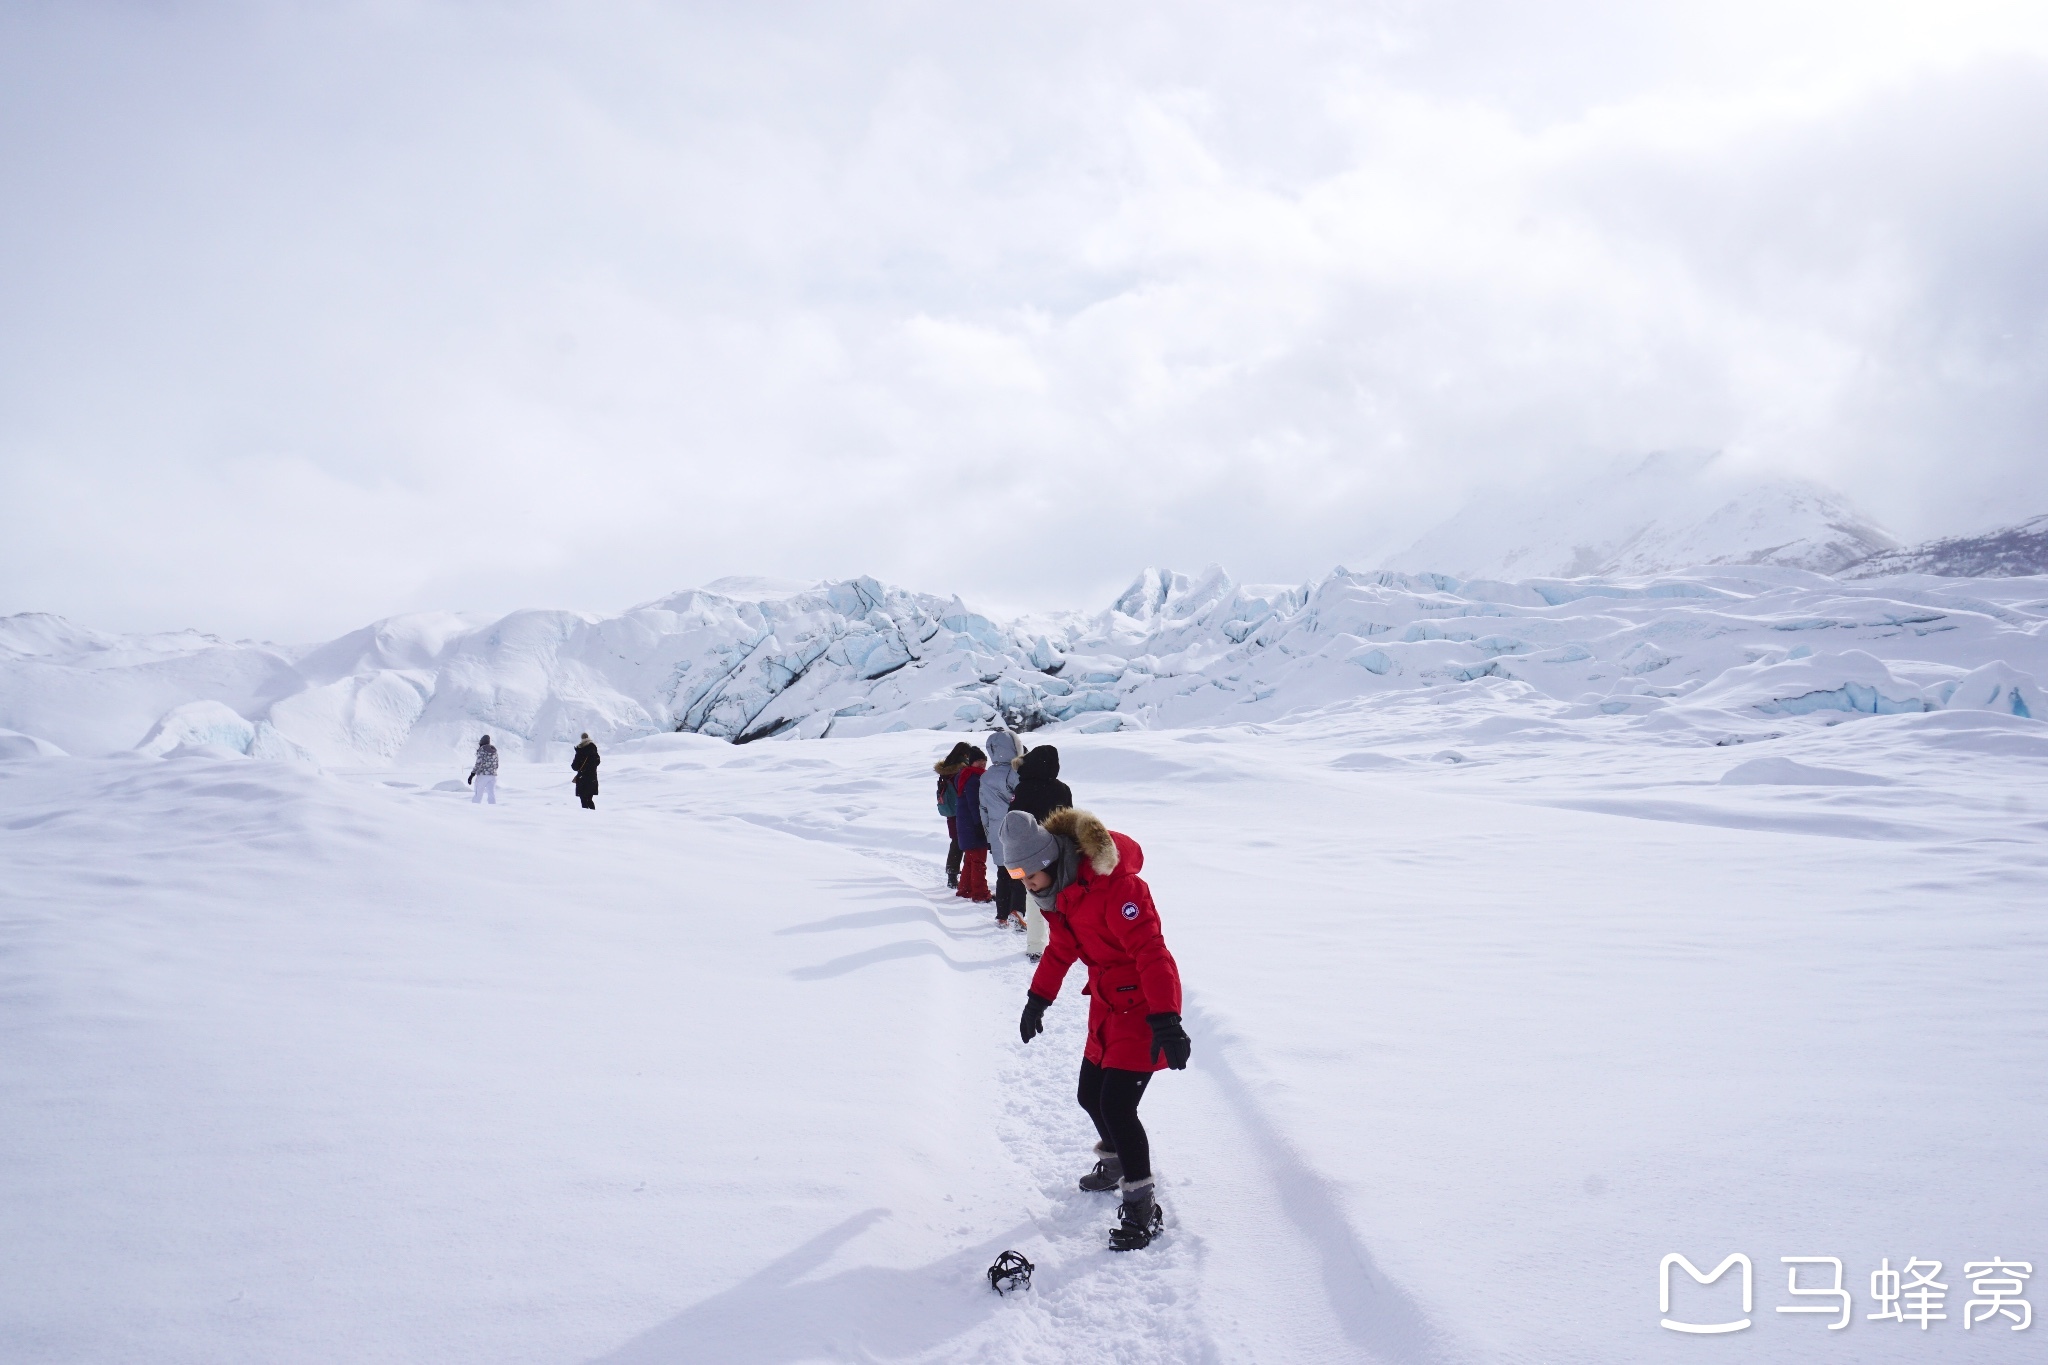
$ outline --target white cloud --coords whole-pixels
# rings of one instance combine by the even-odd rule
[[[0,168],[17,207],[0,222],[0,610],[54,608],[106,625],[187,625],[310,637],[408,606],[617,605],[730,572],[877,575],[1016,605],[1085,602],[1147,562],[1223,560],[1256,577],[1296,577],[1402,543],[1471,490],[1650,449],[1708,449],[1839,484],[1909,536],[2046,506],[2041,154],[2048,124],[2048,19],[2038,6],[1472,4],[1380,6],[753,7],[358,5],[14,10],[0,16]]]

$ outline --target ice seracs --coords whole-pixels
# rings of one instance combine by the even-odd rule
[[[1107,730],[1249,725],[1482,694],[1495,712],[1545,718],[1609,718],[1717,742],[1750,726],[1963,708],[2048,719],[2038,682],[2048,671],[2048,585],[2029,578],[1852,580],[1773,565],[1711,566],[1667,574],[1507,580],[1338,569],[1303,585],[1240,584],[1214,565],[1194,574],[1148,568],[1107,608],[999,622],[964,603],[859,578],[748,597],[691,589],[611,617],[530,609],[492,620],[436,612],[392,618],[313,648],[227,643],[201,636],[105,637],[48,617],[0,621],[0,725],[77,754],[136,749],[160,756],[193,745],[341,767],[448,758],[492,732],[511,760],[556,761],[583,730],[603,744],[679,730],[731,742],[861,736],[903,730]]]

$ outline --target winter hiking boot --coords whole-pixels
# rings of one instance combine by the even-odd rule
[[[1099,1159],[1092,1171],[1079,1178],[1078,1185],[1081,1191],[1095,1193],[1116,1191],[1121,1184],[1122,1168],[1120,1158],[1112,1152]]]
[[[1163,1215],[1154,1199],[1152,1178],[1122,1185],[1122,1200],[1118,1209],[1119,1224],[1111,1229],[1109,1244],[1111,1251],[1125,1251],[1144,1248],[1163,1230]]]

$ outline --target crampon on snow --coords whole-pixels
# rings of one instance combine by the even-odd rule
[[[1110,1249],[1114,1251],[1127,1251],[1145,1248],[1163,1231],[1163,1213],[1155,1202],[1147,1199],[1143,1208],[1134,1208],[1128,1204],[1119,1207],[1120,1223],[1110,1231]]]
[[[986,1272],[991,1286],[1000,1296],[1008,1291],[1029,1288],[1035,1266],[1018,1252],[1005,1249]]]

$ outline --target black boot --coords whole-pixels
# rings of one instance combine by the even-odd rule
[[[1119,1223],[1110,1231],[1110,1250],[1127,1251],[1146,1247],[1163,1228],[1163,1214],[1154,1200],[1152,1179],[1148,1178],[1123,1186],[1118,1213]]]
[[[1120,1158],[1112,1152],[1098,1160],[1093,1170],[1079,1179],[1078,1186],[1082,1191],[1094,1193],[1115,1191],[1121,1186],[1122,1168]]]

